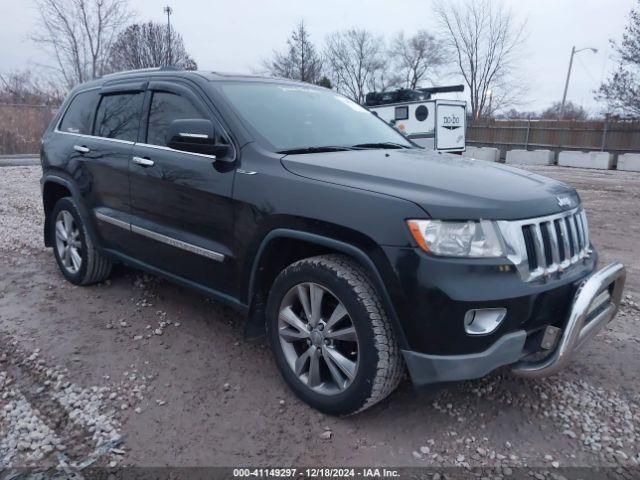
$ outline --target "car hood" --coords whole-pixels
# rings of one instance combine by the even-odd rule
[[[281,161],[285,168],[295,174],[312,179],[398,197],[419,204],[432,218],[447,219],[483,219],[506,220],[530,218],[556,213],[576,207],[580,201],[576,191],[564,183],[520,169],[510,167],[505,165],[422,149],[387,150],[366,150],[290,155],[283,157]]]

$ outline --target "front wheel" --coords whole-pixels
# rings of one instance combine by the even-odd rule
[[[278,367],[285,381],[301,399],[320,411],[335,415],[347,415],[361,411],[382,400],[396,388],[404,371],[403,364],[394,333],[375,288],[364,270],[347,257],[336,255],[324,255],[298,261],[283,270],[275,281],[269,295],[267,313],[269,338]]]

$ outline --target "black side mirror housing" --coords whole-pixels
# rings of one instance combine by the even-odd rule
[[[209,155],[217,157],[224,157],[229,152],[229,145],[217,143],[213,122],[206,119],[181,119],[172,121],[168,128],[166,145],[173,149],[188,152]]]

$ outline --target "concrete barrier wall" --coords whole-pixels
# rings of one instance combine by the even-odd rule
[[[640,153],[626,153],[618,156],[617,169],[619,170],[640,172]]]
[[[536,150],[530,151],[518,149],[507,151],[505,162],[509,164],[544,165],[550,165],[554,164],[555,156],[553,151],[549,150]]]
[[[480,151],[480,147],[476,147],[467,145],[465,149],[462,153],[463,156],[471,158],[475,158],[476,153]]]
[[[463,156],[476,159],[494,162],[498,162],[500,157],[500,153],[499,149],[490,147],[479,147],[467,146],[465,152],[463,152]]]
[[[561,151],[558,156],[558,165],[562,166],[586,168],[601,169],[613,169],[613,154],[606,152],[592,152],[570,151]]]

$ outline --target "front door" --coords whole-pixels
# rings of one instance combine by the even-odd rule
[[[233,253],[233,216],[232,189],[234,170],[231,164],[220,161],[211,156],[174,150],[167,146],[167,130],[171,121],[179,119],[209,119],[219,125],[198,94],[186,86],[163,82],[150,82],[147,96],[141,141],[134,146],[130,163],[131,219],[135,257],[149,265],[186,280],[192,281],[224,294],[232,294]]]

